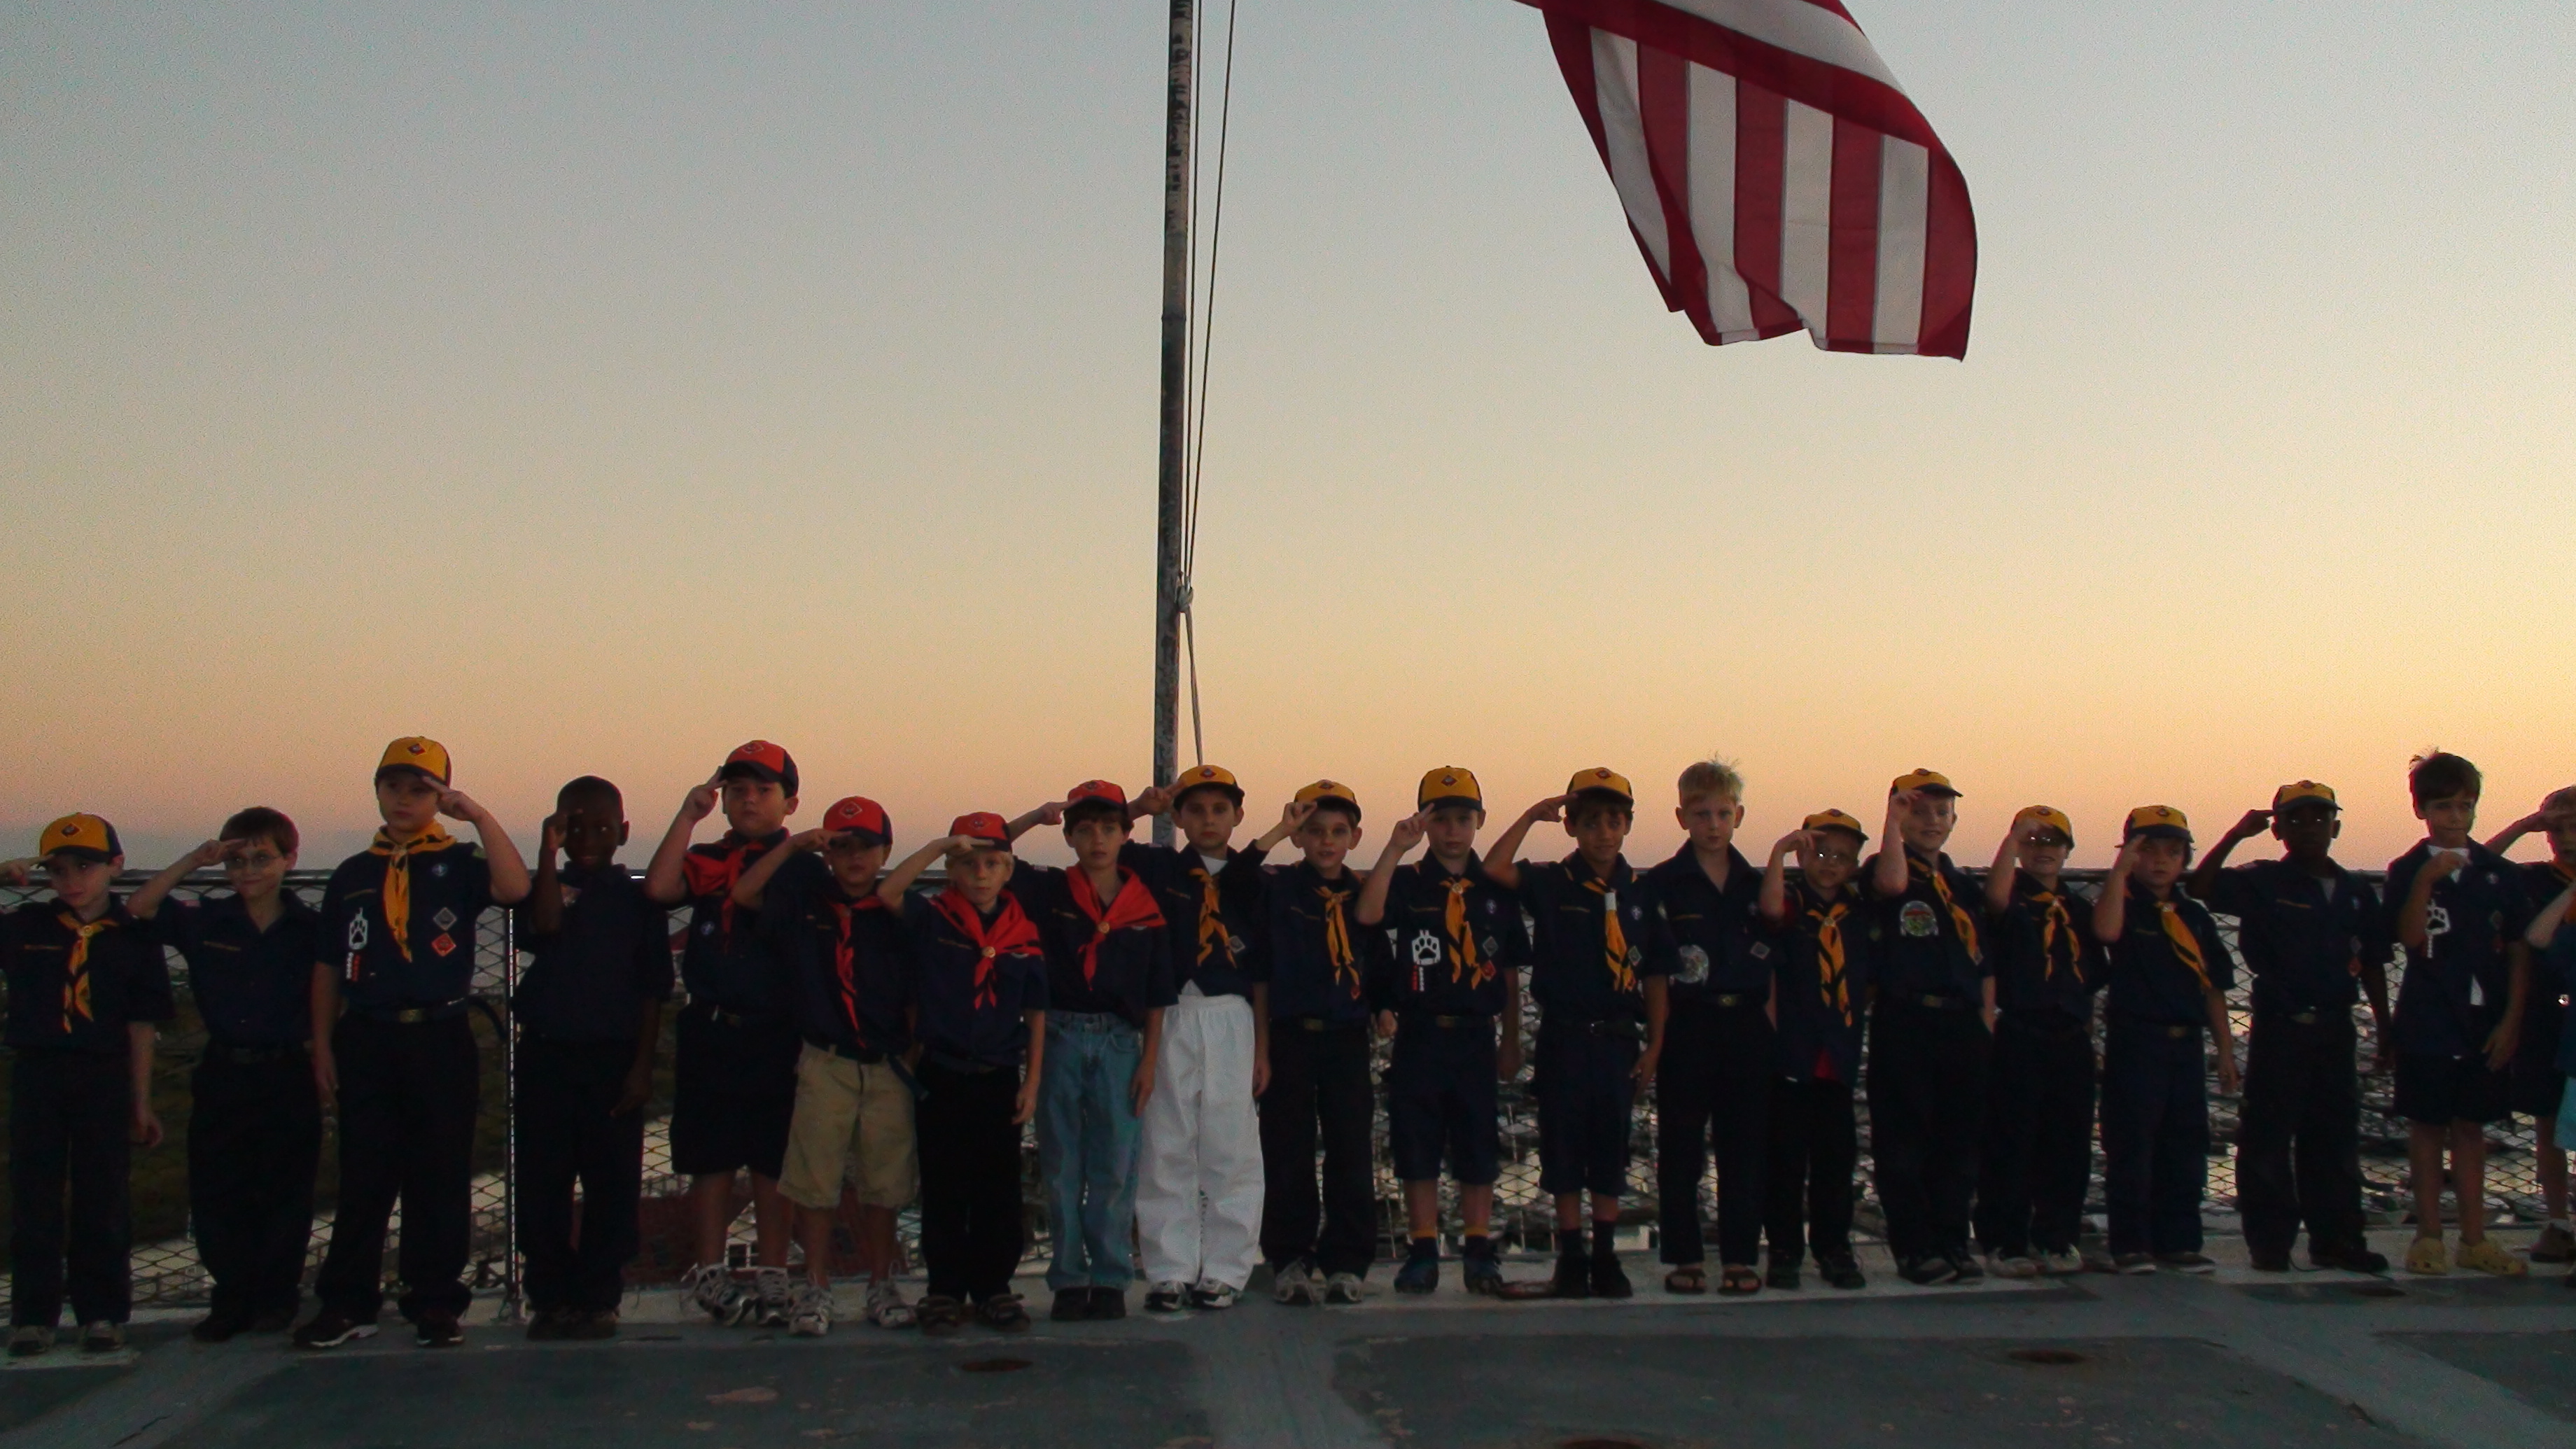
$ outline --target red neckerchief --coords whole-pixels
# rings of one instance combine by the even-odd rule
[[[1095,925],[1092,937],[1081,946],[1082,973],[1086,988],[1094,982],[1101,943],[1114,931],[1129,927],[1160,927],[1167,924],[1149,890],[1133,870],[1120,866],[1118,891],[1105,914],[1088,875],[1079,869],[1069,872],[1070,895],[1077,909]]]
[[[842,1005],[851,1027],[863,1048],[870,1047],[858,1013],[853,932],[853,913],[884,909],[882,899],[871,894],[854,903],[837,900],[827,900],[836,922],[834,961]]]
[[[978,1009],[999,1004],[992,982],[997,957],[1008,954],[1022,954],[1035,950],[1040,939],[1036,926],[1028,920],[1016,897],[1007,891],[1002,894],[998,912],[989,924],[966,898],[952,887],[934,896],[932,904],[980,953],[975,965],[973,1006]]]
[[[705,855],[693,850],[684,857],[684,880],[691,897],[720,896],[720,927],[729,937],[734,929],[737,908],[731,892],[748,867],[768,852],[785,835],[783,830],[772,837],[754,840],[729,831],[715,843],[717,854]]]

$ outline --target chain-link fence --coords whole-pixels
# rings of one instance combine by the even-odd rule
[[[153,1080],[153,1102],[169,1133],[163,1147],[136,1154],[133,1181],[135,1299],[140,1305],[201,1303],[210,1287],[190,1237],[185,1160],[190,1103],[187,1080],[206,1039],[192,1002],[184,964],[172,956],[179,1017],[162,1035]],[[507,912],[494,909],[479,923],[473,1027],[481,1054],[482,1090],[475,1148],[470,1282],[478,1292],[515,1298],[517,1292],[507,1005],[519,969]],[[680,1179],[670,1168],[667,1125],[671,1099],[672,1036],[667,1013],[646,1132],[642,1251],[629,1276],[639,1284],[674,1281],[694,1260],[693,1230]],[[1501,1087],[1502,1170],[1496,1189],[1494,1229],[1507,1247],[1545,1250],[1554,1228],[1553,1202],[1539,1191],[1535,1103],[1525,1071]],[[2405,1123],[2393,1115],[2389,1077],[2364,1077],[2361,1149],[2366,1211],[2376,1223],[2400,1223],[2411,1209]],[[2489,1128],[2488,1206],[2496,1221],[2537,1219],[2541,1212],[2533,1123],[2518,1116]],[[1651,1234],[1657,1221],[1654,1096],[1648,1089],[1633,1122],[1633,1159],[1625,1220]],[[2218,1094],[2213,1082],[2210,1175],[2205,1212],[2222,1219],[2235,1207],[2234,1143],[2238,1101]],[[1379,1222],[1383,1251],[1398,1253],[1408,1231],[1399,1187],[1388,1162],[1382,1113],[1376,1134]],[[337,1181],[335,1133],[326,1129],[308,1268],[317,1265],[327,1242]],[[1032,1258],[1047,1252],[1033,1139],[1024,1153],[1024,1194]],[[1863,1096],[1860,1165],[1854,1187],[1863,1232],[1876,1226]],[[753,1222],[744,1198],[730,1232],[735,1262],[748,1262]],[[2250,1020],[2246,972],[2231,999],[2240,1049]],[[325,873],[300,872],[288,887],[308,901],[319,901]],[[185,900],[220,888],[217,877],[194,877],[173,894]],[[2363,1062],[2374,1061],[2377,1045],[2366,1013],[2357,1013]],[[42,890],[0,888],[0,909],[44,896]],[[2098,1144],[2088,1215],[2102,1213]],[[2069,872],[2070,881],[2097,890],[2101,872]],[[917,1238],[915,1216],[908,1209],[900,1224],[908,1248]],[[673,943],[684,939],[687,911],[672,912]],[[1457,1231],[1454,1197],[1444,1190],[1444,1224]],[[5,1136],[7,1077],[0,1073],[0,1138]],[[1536,1012],[1525,1005],[1524,1040],[1535,1040]],[[0,1239],[6,1238],[10,1205],[0,1193]],[[399,1213],[386,1257],[391,1264],[400,1229]],[[2218,918],[2232,948],[2235,922]],[[1713,1183],[1704,1183],[1703,1209],[1713,1203]]]

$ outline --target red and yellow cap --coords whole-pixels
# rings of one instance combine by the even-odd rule
[[[2339,804],[2335,791],[2329,786],[2305,779],[2278,787],[2273,798],[2272,809],[2277,812],[2294,802],[2304,800],[2318,800],[2339,811]]]
[[[1474,773],[1462,767],[1445,766],[1431,770],[1423,776],[1417,791],[1417,809],[1431,809],[1443,806],[1462,806],[1482,811],[1481,787]]]
[[[1937,771],[1919,767],[1895,778],[1888,791],[1892,795],[1913,792],[1959,797],[1963,793],[1955,788],[1948,776]]]
[[[974,812],[955,817],[948,832],[953,836],[963,836],[974,842],[973,848],[1010,850],[1011,844],[1008,822],[1001,815],[990,812]]]
[[[1635,796],[1633,787],[1627,777],[1606,767],[1597,767],[1576,772],[1571,778],[1564,793],[1568,795],[1605,794],[1617,796],[1623,803],[1633,806]]]
[[[1339,802],[1355,822],[1361,818],[1361,809],[1355,793],[1349,786],[1330,779],[1320,779],[1296,791],[1293,800],[1297,804],[1316,803],[1320,808],[1324,801]]]
[[[792,797],[798,794],[800,781],[798,769],[792,757],[783,747],[764,740],[753,740],[740,745],[729,754],[718,772],[721,778],[749,777],[778,784],[786,795]]]
[[[452,784],[452,765],[449,753],[443,745],[425,737],[412,736],[393,740],[384,750],[376,773],[379,779],[388,771],[401,770],[415,772],[443,786]]]
[[[891,842],[890,817],[881,805],[865,797],[853,796],[838,800],[825,811],[822,824],[825,830],[835,836],[850,832],[868,837],[867,844],[885,845]]]
[[[1171,788],[1172,801],[1176,806],[1192,792],[1201,789],[1212,789],[1223,793],[1240,807],[1246,797],[1235,775],[1224,767],[1202,764],[1182,772]]]
[[[1123,811],[1129,803],[1126,793],[1121,786],[1107,780],[1093,779],[1078,784],[1068,791],[1064,803],[1069,807],[1093,801],[1105,802],[1116,805]]]
[[[1847,832],[1865,844],[1870,837],[1857,818],[1839,809],[1829,809],[1806,816],[1801,827],[1807,831],[1833,830]]]
[[[2070,819],[2065,812],[2052,806],[2036,805],[2021,809],[2016,815],[2013,823],[2017,826],[2027,823],[2039,825],[2055,832],[2071,847],[2075,840]]]
[[[2142,837],[2178,839],[2188,844],[2192,837],[2185,814],[2177,808],[2161,805],[2140,806],[2129,813],[2124,830],[2124,840]]]
[[[122,855],[121,843],[113,826],[101,816],[76,812],[52,821],[40,833],[35,854],[40,860],[66,854],[90,863],[104,863]]]

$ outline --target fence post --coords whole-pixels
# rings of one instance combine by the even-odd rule
[[[511,1005],[515,999],[517,964],[515,937],[515,911],[505,910],[502,915],[502,958],[503,1010],[499,1015],[504,1064],[503,1096],[505,1116],[502,1243],[503,1291],[499,1322],[514,1325],[520,1315],[520,1272],[516,1236],[516,1154],[518,1123],[515,1107],[515,1029]]]

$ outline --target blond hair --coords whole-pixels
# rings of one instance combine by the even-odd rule
[[[1735,763],[1720,756],[1714,755],[1687,767],[1678,778],[1678,792],[1681,803],[1686,805],[1695,800],[1715,796],[1742,804],[1745,786],[1743,776]]]

